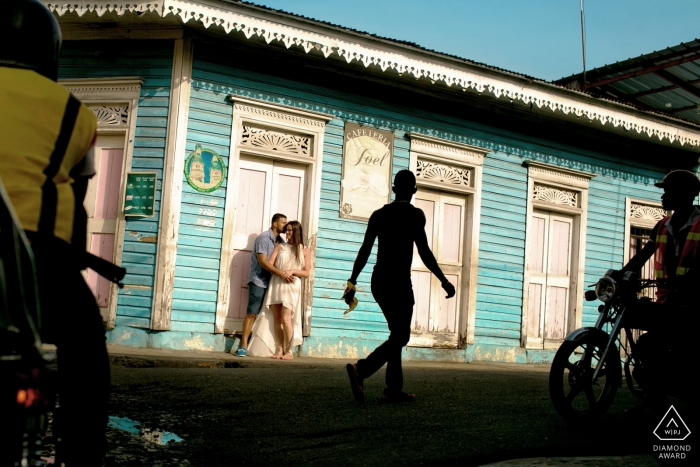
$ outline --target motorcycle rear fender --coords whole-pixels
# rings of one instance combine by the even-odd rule
[[[572,342],[577,341],[588,335],[593,334],[598,335],[599,338],[607,341],[609,335],[603,331],[597,328],[593,327],[584,327],[575,330],[568,335],[565,339],[566,341],[570,341]]]

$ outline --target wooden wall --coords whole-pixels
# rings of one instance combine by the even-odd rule
[[[590,183],[585,284],[593,284],[606,269],[621,266],[623,256],[625,196],[657,201],[661,192],[651,184],[662,177],[667,168],[634,161],[634,154],[625,159],[585,150],[468,120],[363,96],[361,86],[348,92],[308,83],[305,79],[281,78],[236,67],[234,58],[222,59],[217,50],[195,43],[186,150],[188,155],[199,144],[217,151],[228,164],[232,111],[227,95],[233,94],[335,115],[326,128],[311,336],[332,338],[385,339],[388,333],[383,316],[369,294],[369,281],[375,258],[374,253],[359,280],[359,308],[343,318],[344,303],[338,299],[350,272],[367,224],[338,217],[344,122],[353,122],[395,132],[393,173],[408,167],[410,144],[404,133],[415,132],[490,149],[484,160],[475,343],[519,347],[520,337],[525,244],[527,171],[522,162],[530,159],[597,174]],[[144,77],[135,135],[133,170],[154,170],[159,172],[158,200],[163,163],[173,45],[172,41],[66,42],[60,78],[139,76]],[[171,331],[214,332],[226,184],[213,193],[198,193],[184,181],[171,322]],[[157,235],[158,216],[153,218],[127,222],[123,262],[130,272],[124,283],[146,288],[126,288],[120,292],[116,324],[148,328],[151,309],[156,245],[140,239]],[[583,325],[590,325],[597,317],[596,303],[584,305]]]
[[[140,77],[145,79],[141,89],[134,139],[134,146],[131,170],[157,172],[158,181],[156,196],[155,217],[127,219],[122,264],[129,271],[124,280],[125,288],[120,290],[117,310],[116,325],[149,328],[151,315],[156,251],[155,238],[158,232],[162,175],[169,101],[174,43],[170,40],[136,40],[122,41],[101,40],[97,41],[67,41],[63,43],[59,74],[59,79],[125,77]]]
[[[363,222],[342,219],[338,216],[344,122],[348,121],[390,130],[395,133],[394,172],[408,167],[409,140],[404,136],[408,130],[490,149],[484,164],[475,343],[520,346],[520,337],[525,246],[527,173],[522,161],[529,159],[596,173],[590,185],[585,284],[593,283],[608,268],[621,266],[623,254],[625,196],[655,200],[661,194],[651,184],[662,176],[666,169],[567,146],[439,114],[422,111],[324,87],[238,68],[195,45],[191,106],[187,140],[188,154],[198,143],[228,155],[232,107],[226,97],[231,94],[328,113],[336,116],[327,126],[325,136],[323,178],[313,305],[312,337],[383,339],[388,335],[385,321],[369,292],[369,281],[375,258],[373,254],[359,281],[359,308],[343,318],[344,305],[338,298],[349,275],[366,226]],[[173,329],[211,331],[214,323],[218,265],[225,187],[206,195],[195,193],[185,184],[173,308]],[[597,315],[596,304],[584,306],[584,324],[590,324]]]

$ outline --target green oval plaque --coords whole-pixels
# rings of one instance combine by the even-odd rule
[[[221,186],[226,177],[226,170],[223,158],[214,151],[210,149],[203,149],[201,145],[197,145],[195,150],[186,159],[184,171],[188,184],[197,191],[206,193],[215,191]]]

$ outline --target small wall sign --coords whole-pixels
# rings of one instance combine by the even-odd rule
[[[206,193],[214,191],[220,187],[225,179],[226,170],[223,158],[214,151],[210,149],[202,148],[201,145],[197,145],[195,150],[190,154],[185,162],[185,166],[184,171],[188,184],[197,191]]]
[[[157,175],[155,172],[151,173],[139,172],[130,172],[126,174],[126,186],[123,210],[125,216],[153,217],[154,213]]]
[[[394,132],[379,130],[346,122],[345,127],[342,172],[340,203],[340,217],[353,219],[368,220],[373,212],[390,202],[390,195]]]

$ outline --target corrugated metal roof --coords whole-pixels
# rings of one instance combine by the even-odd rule
[[[698,124],[700,120],[700,112],[696,106],[700,101],[700,40],[696,39],[663,50],[654,52],[587,71],[585,91],[597,96],[609,98],[633,105],[645,110],[657,111]],[[556,81],[553,83],[581,90],[583,81],[582,74],[576,74]]]

